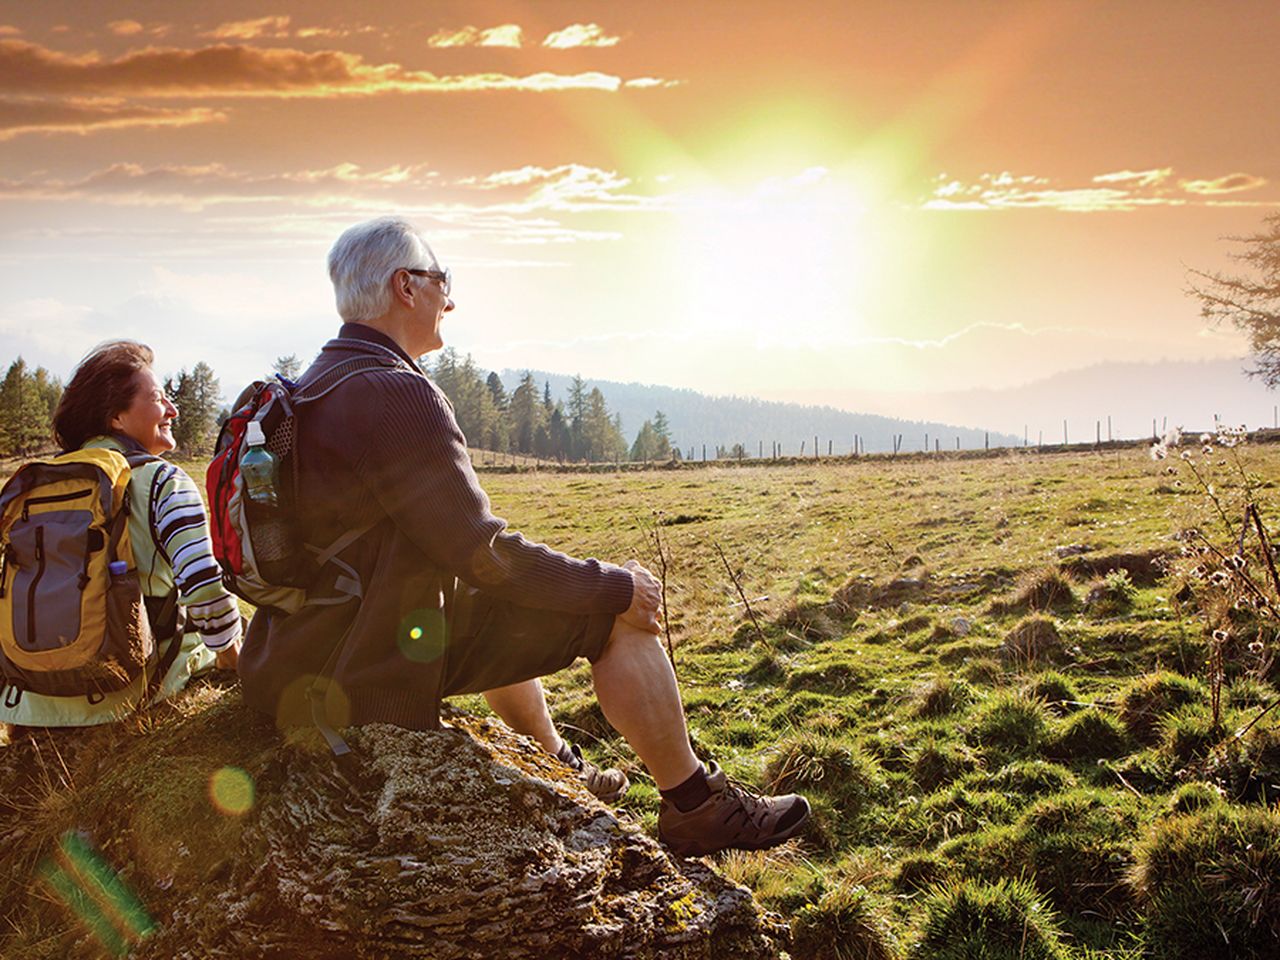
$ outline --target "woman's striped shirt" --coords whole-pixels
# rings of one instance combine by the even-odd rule
[[[237,604],[222,584],[220,569],[213,557],[205,508],[198,489],[189,476],[174,464],[163,462],[153,468],[148,499],[149,539],[155,548],[151,563],[144,565],[139,543],[134,539],[135,559],[140,571],[148,573],[158,587],[167,587],[165,580],[177,587],[180,602],[185,606],[189,629],[197,631],[208,648],[216,650],[224,648],[240,635],[240,616]],[[152,595],[163,595],[168,589],[159,589]],[[167,565],[169,577],[162,576]],[[144,583],[144,591],[152,594]]]

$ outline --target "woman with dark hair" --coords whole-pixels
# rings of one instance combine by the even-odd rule
[[[150,702],[160,701],[181,689],[193,675],[218,667],[235,670],[241,641],[241,621],[237,604],[224,588],[211,550],[207,517],[198,487],[182,469],[158,457],[175,447],[171,424],[178,414],[152,367],[154,356],[149,346],[121,339],[102,344],[80,362],[65,389],[54,416],[54,434],[63,451],[106,447],[122,454],[145,453],[155,458],[133,468],[129,483],[132,508],[129,518],[129,535],[145,598],[167,598],[175,592],[185,616],[185,631],[160,643],[182,645]],[[0,722],[24,726],[85,726],[116,721],[139,707],[147,686],[143,675],[127,688],[98,698],[45,696],[24,691],[14,704],[9,696],[0,705]]]

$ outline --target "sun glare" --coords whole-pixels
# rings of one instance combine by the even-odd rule
[[[765,349],[782,341],[824,343],[857,331],[868,256],[867,203],[847,182],[837,181],[826,168],[812,167],[787,175],[767,177],[748,190],[709,188],[688,199],[687,212],[679,219],[674,247],[683,289],[679,290],[689,333],[724,335]]]

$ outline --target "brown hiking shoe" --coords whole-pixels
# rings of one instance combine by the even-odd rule
[[[581,750],[577,745],[566,743],[557,757],[574,769],[588,791],[604,803],[615,803],[623,797],[629,788],[629,780],[622,771],[614,768],[600,769],[582,756]]]
[[[807,820],[811,808],[804,797],[793,794],[771,797],[762,796],[740,784],[730,781],[712,760],[705,765],[711,796],[693,810],[684,812],[665,799],[661,800],[658,824],[659,841],[679,856],[699,856],[725,849],[755,850],[774,846],[799,834]]]

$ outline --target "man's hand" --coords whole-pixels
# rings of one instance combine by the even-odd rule
[[[630,607],[618,617],[622,621],[650,633],[656,634],[660,632],[660,615],[662,595],[661,585],[652,573],[635,560],[629,560],[622,566],[633,575],[633,595]]]

